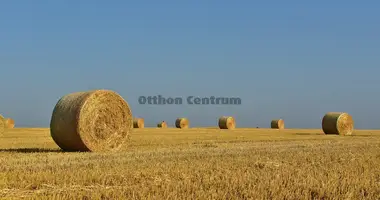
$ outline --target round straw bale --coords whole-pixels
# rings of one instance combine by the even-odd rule
[[[330,112],[326,113],[322,120],[322,128],[324,133],[326,134],[347,135],[352,135],[354,128],[354,121],[352,117],[352,116],[347,113],[343,112]]]
[[[285,128],[284,121],[283,119],[275,119],[271,121],[271,128],[274,129],[283,129]]]
[[[4,120],[5,124],[5,128],[14,128],[15,124],[15,121],[11,118],[7,118]]]
[[[144,119],[142,118],[134,118],[133,121],[133,127],[136,128],[144,128]]]
[[[182,129],[189,128],[189,120],[186,118],[177,118],[175,122],[175,124],[176,128],[180,128]]]
[[[218,121],[218,125],[220,129],[235,129],[236,127],[236,123],[234,118],[230,116],[224,116],[220,117]]]
[[[163,121],[159,123],[158,122],[157,127],[162,128],[167,128],[167,123],[164,121]]]
[[[57,103],[53,111],[50,124],[50,129],[51,135],[56,144],[64,151],[91,151],[95,152],[110,151],[115,151],[123,149],[124,145],[129,138],[129,135],[133,127],[133,122],[132,113],[128,104],[119,94],[111,90],[91,90],[91,91],[71,93],[62,97]]]
[[[0,136],[3,135],[3,134],[5,130],[5,121],[3,116],[1,114],[0,116]]]

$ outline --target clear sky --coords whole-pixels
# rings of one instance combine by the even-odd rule
[[[199,1],[124,1],[118,0],[108,1],[61,1],[42,0],[34,1],[1,1],[0,6],[0,112],[3,116],[14,118],[17,126],[38,127],[48,127],[52,111],[59,98],[68,93],[93,89],[111,89],[122,95],[129,104],[135,116],[145,118],[146,126],[152,126],[165,119],[172,127],[177,117],[188,117],[192,126],[216,126],[218,117],[222,115],[234,116],[239,127],[269,127],[272,119],[283,118],[287,127],[296,128],[320,128],[323,115],[329,111],[348,112],[354,117],[356,128],[380,129],[380,11],[380,1],[250,1],[246,0],[234,1]],[[138,96],[160,95],[167,97],[208,96],[238,97],[242,99],[242,105],[183,105],[139,105]]]

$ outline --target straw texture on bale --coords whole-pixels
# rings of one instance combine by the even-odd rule
[[[220,129],[235,129],[236,127],[236,123],[234,118],[230,116],[224,116],[220,117],[218,121],[218,125]]]
[[[186,118],[177,118],[175,122],[175,124],[176,128],[180,128],[182,129],[189,128],[189,120]]]
[[[347,135],[352,135],[354,128],[354,121],[352,117],[352,116],[347,113],[343,112],[330,112],[326,113],[322,120],[322,128],[324,133],[326,134]]]
[[[167,123],[164,121],[163,121],[159,123],[158,122],[157,127],[162,128],[167,128]]]
[[[144,119],[142,118],[134,118],[133,121],[133,127],[136,128],[144,128]]]
[[[285,127],[284,120],[282,119],[275,119],[271,121],[271,128],[274,129],[284,129]]]
[[[111,90],[94,90],[90,91],[73,93],[63,96],[57,103],[53,111],[50,123],[50,129],[51,135],[56,144],[64,151],[91,151],[95,152],[110,151],[115,151],[123,149],[125,143],[128,141],[130,132],[133,128],[133,122],[132,113],[128,104],[119,94]]]
[[[5,124],[5,128],[14,128],[15,126],[15,121],[11,118],[7,118],[4,120]]]
[[[3,135],[3,134],[5,130],[5,121],[3,116],[1,114],[0,116],[0,136]]]

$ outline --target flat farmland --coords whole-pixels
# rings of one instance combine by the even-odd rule
[[[133,129],[127,150],[119,153],[62,152],[52,139],[48,128],[20,128],[8,129],[0,139],[0,198],[5,199],[185,199],[380,199],[380,130],[355,130],[353,136],[324,135],[321,129],[287,129],[283,130],[238,128],[234,130],[223,130],[212,128],[203,128],[178,129],[172,128],[163,129],[155,128]]]

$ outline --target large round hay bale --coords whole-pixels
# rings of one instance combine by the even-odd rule
[[[163,121],[159,123],[158,122],[157,127],[162,128],[167,128],[167,123],[164,121]]]
[[[64,96],[59,100],[54,108],[51,119],[50,126],[51,135],[56,144],[64,151],[91,151],[95,152],[110,151],[115,151],[123,149],[124,145],[127,141],[133,125],[132,113],[128,104],[119,94],[111,90],[92,90],[92,91],[72,93]]]
[[[133,127],[136,128],[144,128],[144,119],[142,118],[134,118],[133,121]]]
[[[5,128],[14,128],[15,126],[15,121],[11,118],[7,118],[4,120],[5,124]]]
[[[354,121],[352,117],[352,116],[347,113],[343,112],[330,112],[326,113],[322,120],[322,128],[324,133],[326,134],[347,135],[352,135],[354,128]]]
[[[285,127],[284,120],[282,119],[275,119],[271,121],[271,128],[274,129],[284,129]]]
[[[5,130],[5,123],[4,118],[1,114],[0,116],[0,136],[3,135],[3,134]]]
[[[189,128],[189,120],[186,118],[177,118],[175,122],[175,124],[176,128],[180,128],[182,129]]]
[[[220,129],[235,129],[236,127],[236,123],[234,118],[230,116],[224,116],[220,117],[218,121],[218,125]]]

